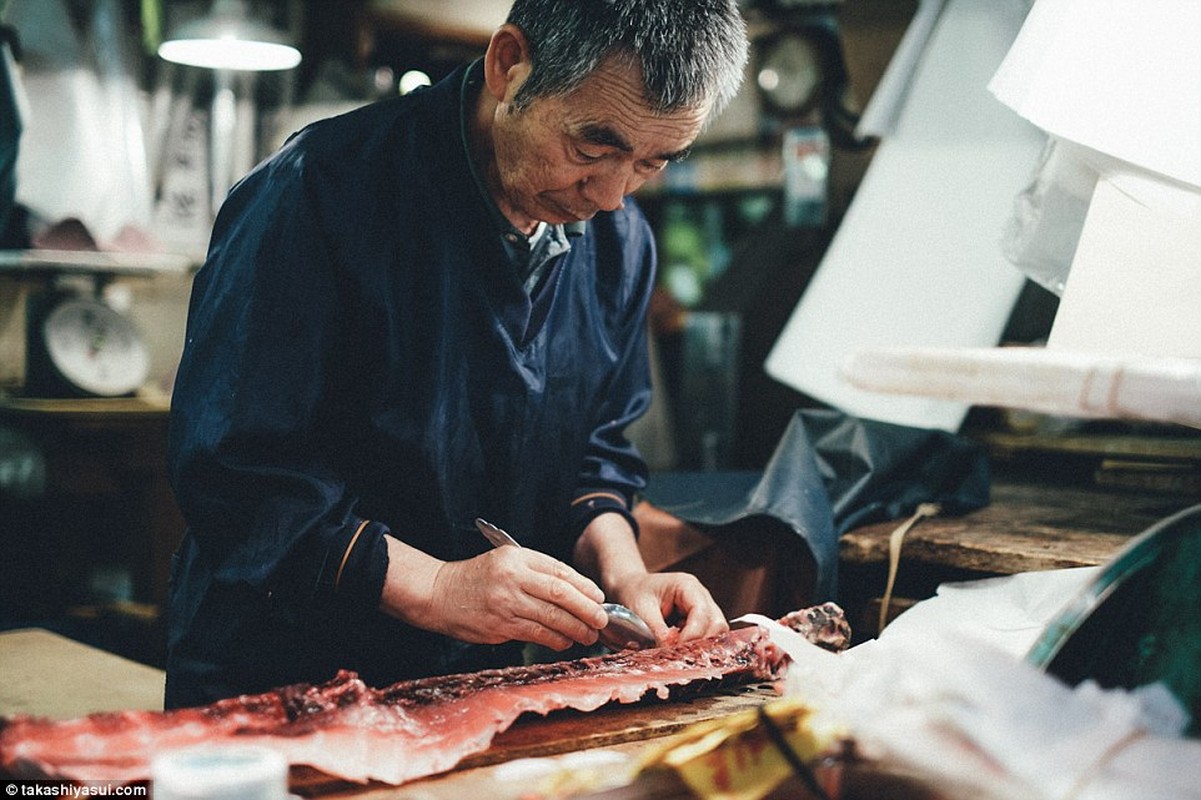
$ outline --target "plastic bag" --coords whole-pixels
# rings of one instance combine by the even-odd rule
[[[847,530],[876,521],[907,517],[922,503],[937,502],[945,514],[962,514],[988,504],[990,483],[987,454],[981,446],[955,434],[857,418],[838,411],[804,409],[796,412],[763,473],[670,473],[653,475],[645,495],[651,503],[716,537],[738,535],[737,527],[747,520],[783,526],[803,539],[816,561],[815,602],[834,598],[837,590],[838,537]]]

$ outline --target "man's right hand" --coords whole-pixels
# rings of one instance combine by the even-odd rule
[[[389,568],[381,598],[381,610],[412,625],[473,643],[493,644],[514,640],[537,643],[557,651],[577,643],[591,646],[597,639],[597,631],[608,622],[601,604],[605,596],[596,584],[564,563],[532,549],[512,547],[496,548],[468,560],[444,562],[388,535]]]

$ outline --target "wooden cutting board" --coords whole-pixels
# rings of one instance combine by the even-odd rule
[[[634,704],[611,704],[591,712],[557,711],[544,717],[532,714],[523,715],[510,728],[496,736],[488,750],[467,757],[454,769],[455,773],[523,758],[544,757],[598,747],[610,747],[653,739],[679,732],[691,724],[755,708],[778,696],[771,684],[762,683],[727,689],[714,693],[663,701],[653,697]],[[292,769],[291,791],[304,796],[326,798],[370,794],[370,800],[408,799],[416,791],[423,797],[435,797],[431,786],[422,786],[421,782],[394,789],[377,784],[361,788],[307,769]],[[435,779],[454,795],[454,774]]]
[[[719,693],[678,700],[647,699],[635,704],[611,704],[591,712],[559,711],[545,717],[525,715],[511,727],[497,736],[488,750],[463,760],[458,768],[469,768],[525,757],[538,757],[655,738],[679,732],[690,724],[757,707],[778,695],[769,683],[732,688]]]

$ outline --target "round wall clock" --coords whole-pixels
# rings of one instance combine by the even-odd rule
[[[786,31],[764,42],[760,51],[756,80],[761,96],[769,107],[777,113],[788,116],[796,116],[805,112],[817,100],[823,76],[821,56],[813,40],[795,31]]]

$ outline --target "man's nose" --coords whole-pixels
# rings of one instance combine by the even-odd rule
[[[625,196],[636,190],[640,184],[632,170],[616,165],[608,169],[599,170],[586,177],[582,184],[581,191],[587,201],[600,210],[613,211],[622,208]]]

